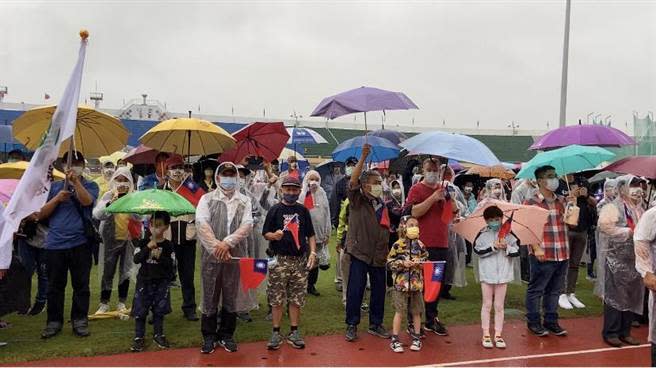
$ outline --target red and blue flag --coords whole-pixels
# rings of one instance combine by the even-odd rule
[[[283,231],[289,231],[291,234],[294,240],[296,246],[300,251],[301,245],[299,235],[299,225],[300,227],[299,221],[298,214],[294,214],[289,220],[286,220],[284,226]]]
[[[438,261],[434,262],[425,262],[423,265],[424,287],[424,301],[428,303],[435,302],[439,295],[444,277],[444,273],[446,262],[444,261]]]
[[[498,235],[498,239],[501,240],[505,239],[505,237],[511,233],[513,217],[514,217],[514,211],[513,211],[508,219],[504,223],[500,228]]]
[[[190,175],[182,184],[178,189],[177,192],[179,194],[189,201],[196,208],[201,198],[206,192],[197,184],[193,180]]]
[[[239,262],[240,272],[240,279],[242,287],[245,291],[256,288],[259,286],[266,277],[268,268],[268,263],[266,259],[244,258],[240,258]]]

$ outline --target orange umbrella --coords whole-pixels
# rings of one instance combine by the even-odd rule
[[[503,222],[507,221],[512,216],[511,232],[519,239],[521,244],[541,244],[544,231],[544,227],[547,222],[549,211],[539,207],[513,204],[508,202],[490,199],[486,199],[480,203],[477,209],[469,217],[453,226],[453,230],[472,243],[474,243],[480,231],[487,226],[486,222],[483,217],[483,213],[486,208],[494,205],[500,208],[504,214]]]
[[[485,166],[473,165],[465,174],[478,175],[487,178],[496,178],[500,179],[507,180],[514,178],[516,174],[511,170],[507,168],[502,165],[489,166]]]

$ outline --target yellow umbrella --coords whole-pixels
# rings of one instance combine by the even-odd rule
[[[488,166],[490,167],[485,166],[473,165],[465,174],[478,175],[487,178],[495,178],[502,179],[506,180],[514,178],[516,174],[511,170],[507,168],[502,165]]]
[[[205,155],[219,153],[234,147],[236,143],[235,139],[227,132],[223,129],[208,121],[194,118],[178,118],[166,120],[153,127],[140,138],[140,143],[148,147],[164,152],[172,152],[177,154],[190,156],[195,155]]]
[[[99,111],[87,106],[79,106],[78,110],[74,144],[75,149],[80,152],[86,157],[98,157],[111,154],[124,148],[128,140],[129,132],[123,125],[120,120],[113,116]],[[31,150],[36,150],[41,143],[42,138],[49,128],[56,106],[44,106],[28,110],[15,120],[12,128],[14,137]],[[61,144],[60,155],[68,151],[70,139]]]
[[[20,179],[29,166],[29,162],[25,161],[19,161],[17,162],[0,164],[0,179]],[[65,174],[53,168],[53,175],[56,180],[65,180]]]

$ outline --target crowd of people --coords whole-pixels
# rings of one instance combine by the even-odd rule
[[[75,151],[64,181],[53,181],[48,199],[42,210],[25,219],[16,237],[11,268],[0,273],[14,291],[25,286],[27,290],[14,295],[15,310],[34,316],[47,308],[47,323],[40,336],[47,340],[61,333],[64,325],[64,303],[69,272],[72,288],[70,319],[75,335],[89,336],[90,274],[95,259],[101,275],[99,306],[95,314],[111,312],[112,294],[116,284],[118,314],[130,314],[136,323],[132,351],[144,350],[147,321],[153,323],[153,342],[162,348],[170,347],[165,334],[165,316],[172,312],[170,297],[172,283],[180,286],[184,319],[201,321],[202,353],[212,353],[217,345],[232,353],[238,349],[234,336],[238,319],[251,320],[250,312],[258,307],[257,293],[265,290],[272,330],[267,349],[277,350],[286,342],[296,349],[306,347],[300,327],[302,311],[307,295],[320,296],[316,286],[321,271],[335,264],[335,289],[341,293],[345,311],[345,339],[357,342],[362,313],[368,313],[367,333],[389,340],[392,352],[403,353],[402,320],[406,318],[411,351],[419,351],[425,334],[448,335],[448,327],[439,314],[441,301],[458,297],[450,286],[466,286],[465,269],[471,266],[481,289],[481,347],[505,349],[503,334],[505,296],[508,283],[527,283],[525,301],[527,329],[536,336],[567,336],[567,330],[560,324],[558,309],[587,308],[576,295],[578,275],[582,262],[587,263],[587,277],[595,283],[595,292],[603,301],[603,341],[612,346],[640,344],[631,334],[632,327],[648,321],[648,290],[656,290],[656,264],[652,260],[656,251],[656,216],[645,179],[627,175],[605,181],[598,189],[579,174],[559,178],[553,166],[539,167],[532,180],[460,179],[441,157],[430,157],[400,172],[390,172],[388,166],[366,164],[371,147],[364,145],[361,157],[354,157],[323,176],[315,170],[301,171],[295,157],[288,158],[288,169],[280,172],[271,164],[248,168],[247,161],[202,168],[196,178],[180,156],[161,152],[153,161],[154,173],[139,178],[124,161],[105,163],[96,182],[84,177],[85,158]],[[108,213],[107,207],[128,193],[155,188],[183,193],[196,209],[196,214],[173,216],[161,211],[146,216]],[[547,221],[540,244],[525,244],[511,232],[499,235],[507,216],[492,200],[540,207],[548,211]],[[266,259],[267,281],[263,289],[240,288],[240,257]],[[422,263],[445,261],[443,285],[438,300],[425,302],[422,296],[424,285]],[[482,208],[485,222],[474,242],[467,240],[452,227]],[[385,299],[390,297],[395,311],[391,332],[384,326]],[[36,272],[38,289],[33,304],[28,284]],[[291,330],[283,334],[280,321],[287,312]],[[201,278],[201,296],[199,300],[193,280],[197,271]],[[330,239],[335,233],[336,259],[331,260]],[[130,283],[135,281],[133,300],[129,300]],[[200,250],[200,270],[196,269],[196,250]],[[650,332],[656,332],[656,324],[651,322]]]

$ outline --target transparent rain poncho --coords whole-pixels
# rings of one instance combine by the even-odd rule
[[[656,208],[652,208],[644,213],[637,225],[634,236],[636,259],[636,270],[642,275],[648,272],[656,275],[656,270],[654,267],[656,264],[653,260],[656,255]],[[656,300],[654,297],[654,291],[649,291],[649,340],[652,344],[656,342],[656,315],[653,313],[656,309],[654,308]]]
[[[312,195],[313,208],[309,210],[315,233],[315,237],[317,245],[317,260],[318,266],[327,267],[330,265],[330,255],[327,243],[332,231],[329,201],[325,192],[321,185],[321,178],[318,172],[314,170],[310,170],[305,175],[302,185],[302,189],[298,201],[299,204],[304,204],[308,195]],[[310,178],[317,180],[318,184],[316,189],[312,190],[309,184]]]

